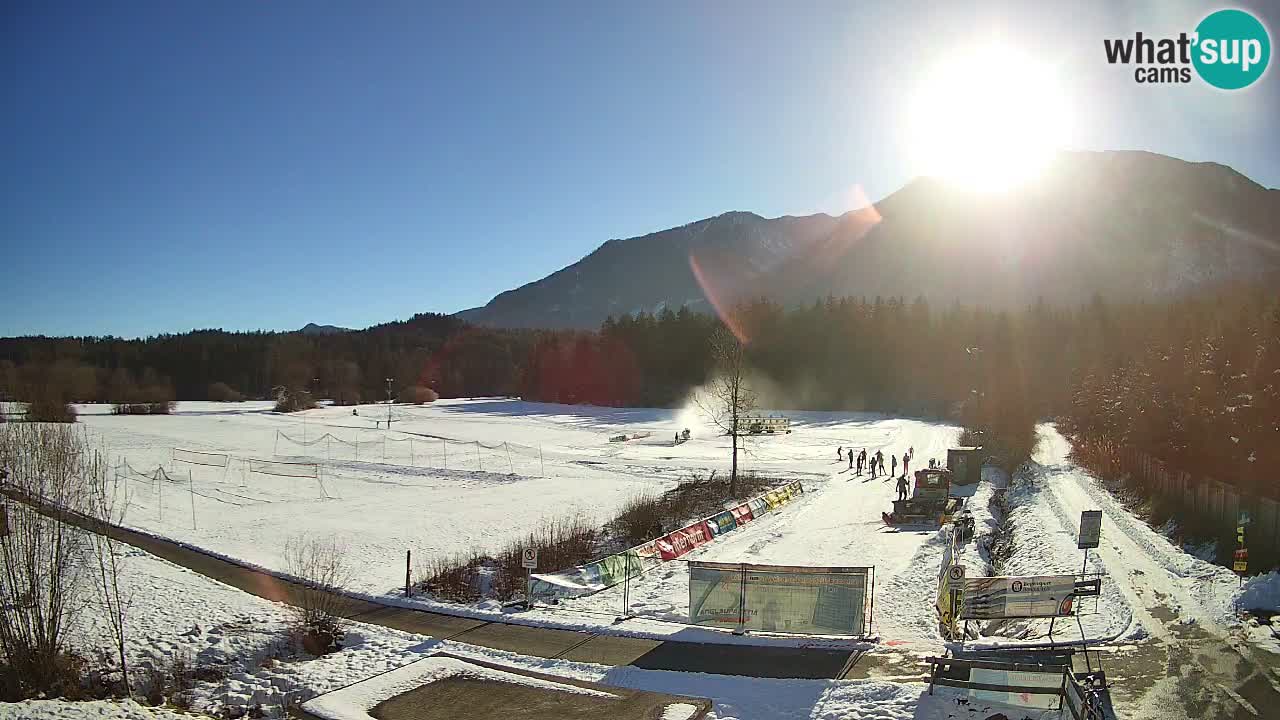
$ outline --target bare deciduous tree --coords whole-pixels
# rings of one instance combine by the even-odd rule
[[[11,502],[8,509],[9,534],[0,538],[0,648],[7,670],[3,691],[7,696],[27,697],[40,693],[75,693],[77,678],[64,642],[81,609],[86,542],[84,533],[73,526],[42,514],[24,503]],[[51,507],[77,511],[84,508],[85,490],[80,478],[84,462],[85,436],[71,427],[29,423],[6,423],[0,430],[0,467],[9,471],[5,489],[22,497],[38,499]]]
[[[117,541],[105,532],[88,534],[92,550],[93,575],[100,602],[99,608],[110,632],[112,645],[118,657],[124,692],[127,696],[132,694],[126,643],[126,613],[132,599],[122,591],[120,580],[124,571],[123,554]],[[123,525],[126,504],[118,502],[114,485],[108,482],[107,464],[101,453],[95,450],[90,454],[82,475],[88,491],[85,513],[102,524]]]
[[[722,430],[732,438],[732,454],[730,480],[730,493],[736,497],[738,489],[738,457],[743,438],[747,431],[743,421],[757,407],[757,398],[748,381],[748,367],[742,342],[727,328],[722,326],[715,331],[710,339],[716,374],[695,399],[695,404]]]

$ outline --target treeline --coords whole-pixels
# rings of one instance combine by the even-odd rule
[[[151,402],[155,400],[232,400],[246,398],[274,399],[279,389],[302,390],[347,404],[385,399],[388,378],[393,378],[392,393],[398,395],[415,386],[427,386],[448,397],[515,393],[518,389],[519,368],[533,341],[532,333],[474,329],[447,315],[422,314],[405,321],[376,326],[362,331],[319,334],[203,330],[128,340],[114,337],[53,338],[29,337],[0,339],[0,391],[15,399],[31,399],[56,394],[64,402]]]
[[[830,298],[790,310],[765,300],[739,306],[726,322],[744,342],[762,407],[775,409],[862,410],[948,418],[987,433],[1012,464],[1029,453],[1035,420],[1059,417],[1068,431],[1084,438],[1137,447],[1192,472],[1206,474],[1256,492],[1276,493],[1269,469],[1280,459],[1280,307],[1272,284],[1240,285],[1173,302],[1117,305],[1098,298],[1073,309],[1038,303],[1017,312],[1002,312],[955,304],[938,309],[923,298]],[[529,400],[621,406],[678,406],[707,379],[713,368],[709,339],[723,320],[685,310],[609,318],[598,331],[495,330],[472,327],[449,315],[426,314],[360,331],[320,335],[203,330],[136,340],[113,338],[16,338],[0,340],[0,390],[12,397],[39,396],[41,388],[56,388],[64,401],[149,402],[171,399],[272,398],[278,388],[300,390],[345,403],[385,399],[389,377],[396,397],[419,386],[447,397],[518,395]]]
[[[1220,292],[1161,305],[1109,306],[1098,303],[1089,309],[1101,348],[1091,363],[1081,365],[1073,378],[1070,404],[1064,411],[1069,431],[1080,439],[1137,448],[1165,461],[1170,467],[1201,477],[1210,477],[1260,495],[1280,497],[1276,468],[1280,466],[1280,295],[1275,278],[1267,284],[1223,288]]]

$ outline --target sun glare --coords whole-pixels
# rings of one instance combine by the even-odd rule
[[[927,74],[912,103],[909,141],[917,168],[927,175],[939,177],[969,189],[982,192],[998,192],[1022,183],[1038,174],[1064,142],[1067,131],[1067,107],[1053,69],[1029,55],[1006,45],[990,44],[946,57]]]

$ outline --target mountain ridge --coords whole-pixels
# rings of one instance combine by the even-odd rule
[[[488,304],[455,314],[470,323],[500,327],[595,328],[608,316],[687,306],[700,312],[758,296],[793,306],[831,295],[924,296],[934,302],[959,301],[1002,308],[1042,299],[1079,303],[1097,291],[1119,298],[1149,299],[1186,292],[1215,279],[1261,272],[1276,268],[1280,234],[1280,190],[1266,188],[1228,166],[1213,162],[1191,162],[1144,151],[1062,152],[1042,176],[1007,194],[977,194],[936,178],[919,177],[869,207],[834,216],[823,214],[769,218],[747,211],[732,211],[641,236],[608,240],[582,258],[546,276],[496,295]]]

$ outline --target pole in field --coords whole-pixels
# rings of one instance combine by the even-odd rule
[[[405,586],[405,597],[411,597],[410,569],[411,555],[411,549],[406,549],[406,563]]]
[[[532,569],[536,569],[538,564],[538,551],[536,547],[528,547],[522,549],[522,565],[526,570],[526,608],[529,609],[533,607],[532,581],[531,576]]]
[[[541,469],[541,473],[544,478],[546,476],[545,469],[545,464],[543,458],[543,452],[541,446],[539,446],[539,457]]]
[[[414,449],[414,442],[413,437],[409,439],[410,444],[411,466],[416,466],[415,454]]]
[[[477,459],[478,461],[479,470],[483,472],[483,467],[481,455],[480,450],[480,445],[478,441],[476,444]]]
[[[389,431],[391,424],[391,385],[394,381],[394,378],[388,377],[384,379],[386,380],[387,405],[387,430]],[[385,459],[385,436],[384,438],[384,461]]]
[[[629,586],[631,559],[630,555],[624,554],[624,586],[622,604],[622,612],[615,622],[622,622],[629,618]]]
[[[191,503],[193,530],[196,529],[196,515],[194,501],[194,495],[193,478],[191,469],[188,470],[189,481],[190,501]]]
[[[512,463],[510,451],[509,444],[504,441],[504,448],[508,457],[509,467],[510,474],[514,474],[514,468]]]
[[[442,438],[443,456],[443,461],[444,469],[448,470],[447,453],[447,440],[443,439]]]

